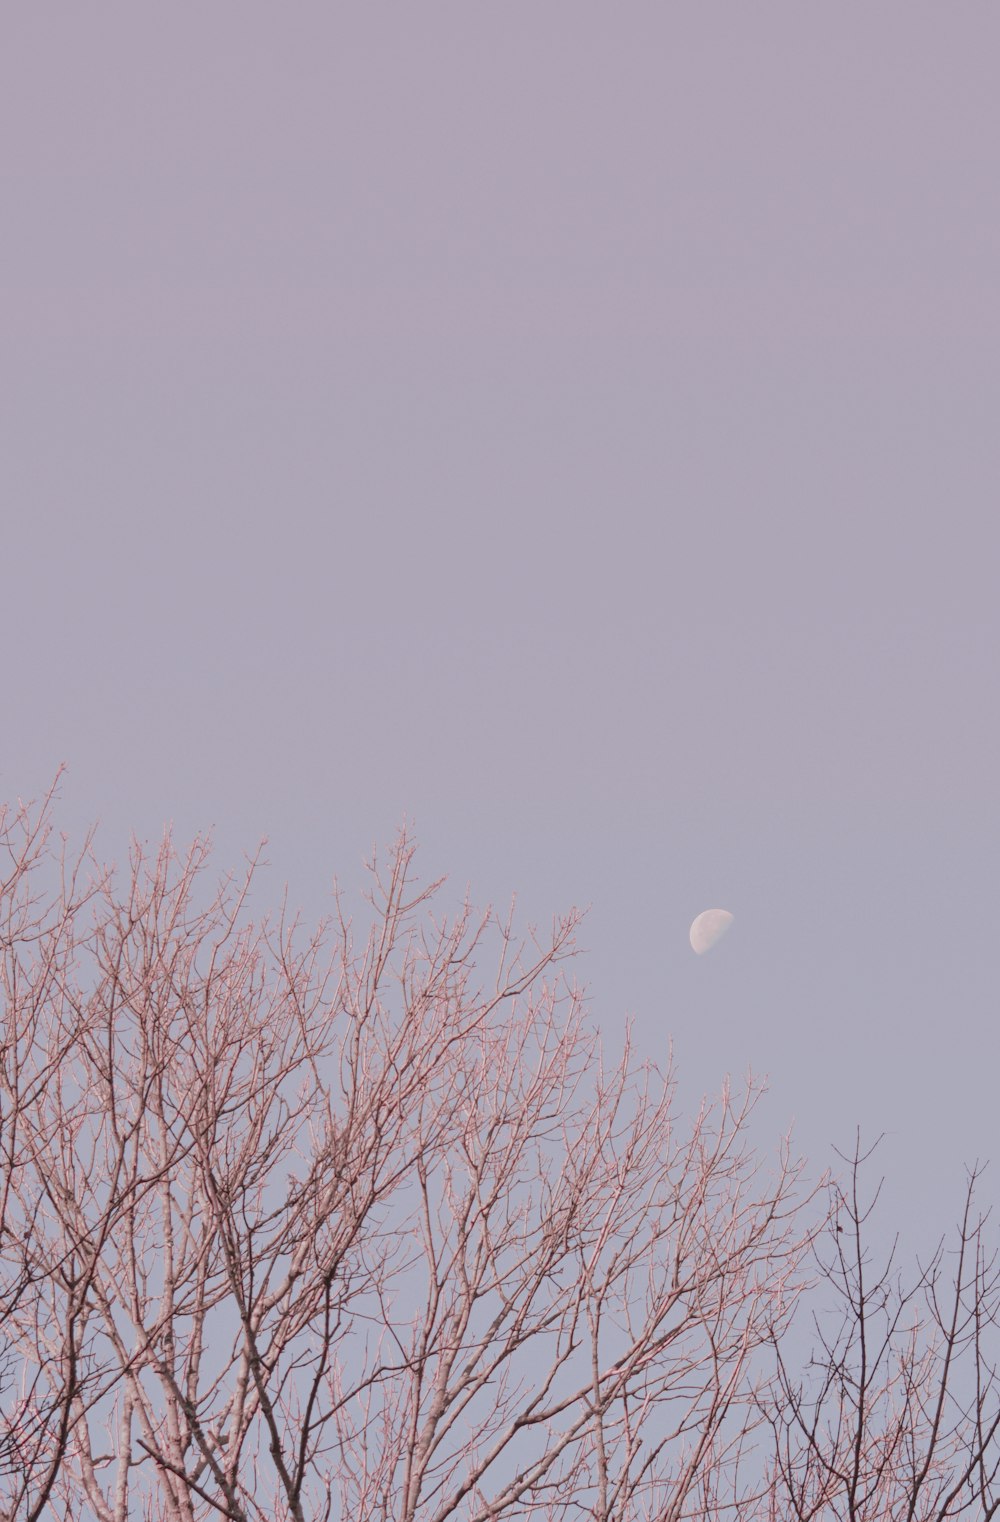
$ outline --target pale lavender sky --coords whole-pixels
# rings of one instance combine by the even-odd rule
[[[948,1224],[967,1160],[1000,1154],[996,1114],[998,982],[998,371],[1000,236],[1000,11],[936,4],[662,4],[267,5],[15,5],[5,15],[0,120],[4,189],[2,371],[3,589],[8,642],[0,754],[2,796],[35,795],[67,760],[60,821],[74,833],[99,816],[106,852],[122,854],[127,834],[215,825],[222,866],[267,833],[270,881],[319,914],[334,870],[354,884],[367,847],[413,818],[429,875],[443,869],[485,901],[520,893],[525,919],[590,902],[581,972],[609,1031],[633,1012],[642,1049],[661,1056],[671,1035],[689,1096],[752,1064],[772,1077],[766,1136],[791,1119],[818,1167],[833,1143],[885,1128],[897,1210]],[[737,917],[724,945],[697,959],[686,941],[694,913],[718,903]]]

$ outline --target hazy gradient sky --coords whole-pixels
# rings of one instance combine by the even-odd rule
[[[5,627],[0,794],[32,796],[67,762],[59,819],[74,835],[99,816],[107,854],[173,820],[181,836],[214,824],[222,867],[267,834],[270,883],[319,915],[334,871],[354,885],[363,853],[412,819],[428,876],[444,870],[482,902],[520,894],[524,920],[591,903],[579,971],[609,1032],[633,1013],[641,1049],[662,1057],[672,1036],[686,1096],[752,1066],[771,1077],[765,1136],[790,1122],[813,1159],[885,1128],[895,1212],[943,1227],[954,1213],[965,1161],[1000,1154],[997,1113],[999,483],[1000,11],[936,4],[417,4],[98,4],[12,6],[5,15],[0,120],[5,212],[0,406]],[[687,945],[689,920],[715,903],[737,916],[726,942],[701,959]]]

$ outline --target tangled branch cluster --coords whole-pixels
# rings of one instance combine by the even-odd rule
[[[870,1283],[858,1154],[819,1223],[786,1144],[768,1170],[749,1147],[748,1120],[759,1090],[729,1092],[682,1125],[673,1082],[631,1052],[607,1060],[564,971],[578,916],[558,920],[546,941],[515,939],[511,918],[436,915],[440,884],[418,886],[408,839],[371,867],[370,925],[358,939],[343,908],[315,933],[285,918],[254,924],[247,906],[252,874],[205,893],[206,844],[134,853],[124,875],[100,868],[89,843],[74,861],[52,849],[50,804],[3,814],[0,955],[3,995],[0,1088],[0,1518],[337,1520],[341,1522],[487,1522],[491,1519],[876,1518],[993,1515],[998,1407],[988,1344],[997,1309],[997,1281],[969,1195],[952,1274],[940,1254],[905,1294],[886,1269]],[[833,1336],[817,1318],[818,1362],[797,1378],[786,1349],[818,1262],[841,1320]]]

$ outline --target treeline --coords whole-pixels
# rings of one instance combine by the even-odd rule
[[[749,1143],[756,1088],[723,1092],[692,1119],[680,1116],[674,1082],[630,1049],[614,1061],[603,1052],[566,970],[578,917],[559,919],[545,941],[517,936],[509,917],[439,913],[439,884],[419,885],[408,839],[372,867],[365,928],[356,932],[344,905],[318,929],[281,916],[255,924],[246,901],[252,875],[210,886],[207,845],[133,852],[127,871],[103,868],[89,843],[74,858],[55,840],[50,801],[0,818],[0,963],[3,985],[0,1109],[0,1517],[7,1519],[249,1519],[355,1522],[680,1519],[989,1518],[998,1507],[997,1268],[971,1176],[954,1237],[908,1279],[871,1254],[872,1164],[859,1145],[833,1179],[811,1186],[787,1145],[768,1162]]]

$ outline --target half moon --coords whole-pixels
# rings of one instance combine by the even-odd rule
[[[733,922],[733,915],[724,909],[709,909],[699,914],[692,923],[689,934],[690,943],[696,954],[701,955],[713,948],[728,930]]]

